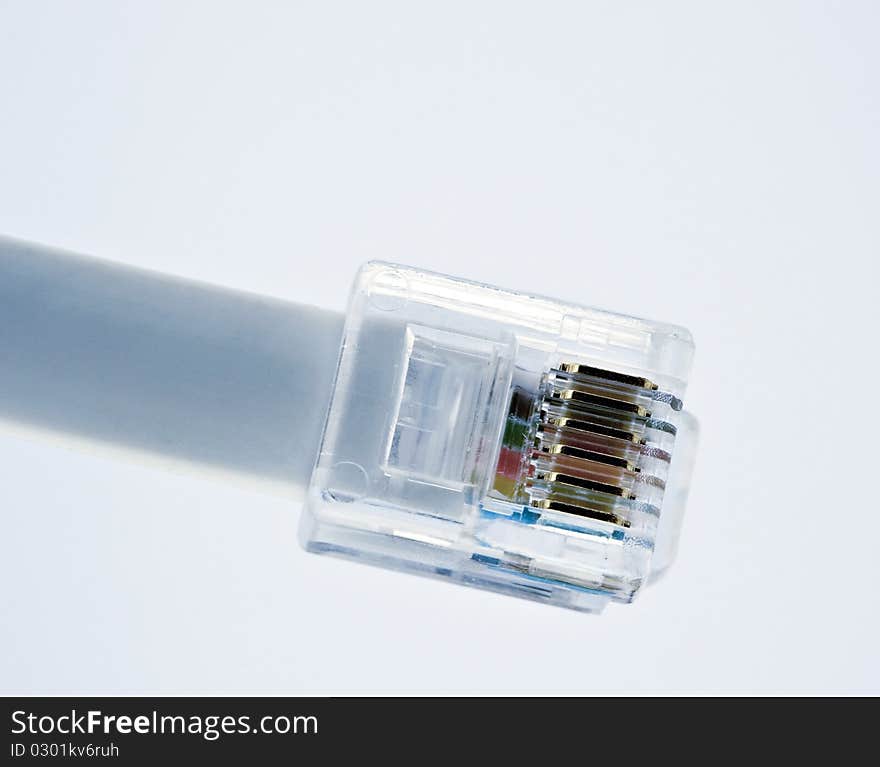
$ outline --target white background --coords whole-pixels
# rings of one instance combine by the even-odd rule
[[[686,325],[698,344],[687,404],[702,420],[703,434],[678,563],[633,606],[613,606],[598,618],[303,553],[296,543],[297,505],[260,489],[66,446],[40,435],[1,428],[0,692],[495,693],[880,692],[876,427],[880,136],[880,6],[872,2],[517,3],[57,2],[0,0],[0,232],[137,265],[277,297],[341,309],[357,265],[375,257]]]

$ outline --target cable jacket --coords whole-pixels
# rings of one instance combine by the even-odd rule
[[[344,315],[153,273],[0,237],[0,422],[150,454],[170,462],[198,465],[232,475],[275,482],[296,494],[307,484],[317,451],[334,376]]]

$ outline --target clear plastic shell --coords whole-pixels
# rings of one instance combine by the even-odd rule
[[[676,499],[675,530],[663,532],[665,567],[672,554],[687,487],[693,444],[683,470],[675,459],[682,439],[695,440],[695,426],[680,430],[682,401],[693,351],[690,334],[682,328],[518,293],[396,265],[373,262],[361,268],[352,291],[336,382],[319,456],[310,484],[302,531],[304,544],[310,551],[327,552],[582,610],[599,611],[609,599],[629,602],[651,572],[651,558],[666,511],[664,497]]]

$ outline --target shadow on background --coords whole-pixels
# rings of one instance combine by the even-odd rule
[[[0,237],[0,420],[56,432],[300,487],[307,483],[320,437],[333,379],[343,323],[341,314],[169,277]]]

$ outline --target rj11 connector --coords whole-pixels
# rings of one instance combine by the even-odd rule
[[[510,291],[398,265],[374,262],[363,267],[355,281],[348,310],[334,389],[317,461],[309,486],[300,533],[307,550],[336,555],[584,611],[599,612],[609,601],[630,602],[643,585],[668,567],[675,552],[696,443],[697,422],[681,408],[694,349],[690,333],[683,328]]]
[[[4,354],[0,355],[0,422],[126,450],[130,456],[156,455],[175,466],[208,468],[213,476],[268,481],[293,500],[307,498],[301,537],[309,551],[326,552],[581,610],[598,611],[610,600],[627,602],[673,560],[696,441],[696,422],[681,409],[693,346],[687,330],[389,264],[368,263],[357,276],[346,318],[320,309],[279,302],[98,261],[0,237],[0,317]]]

